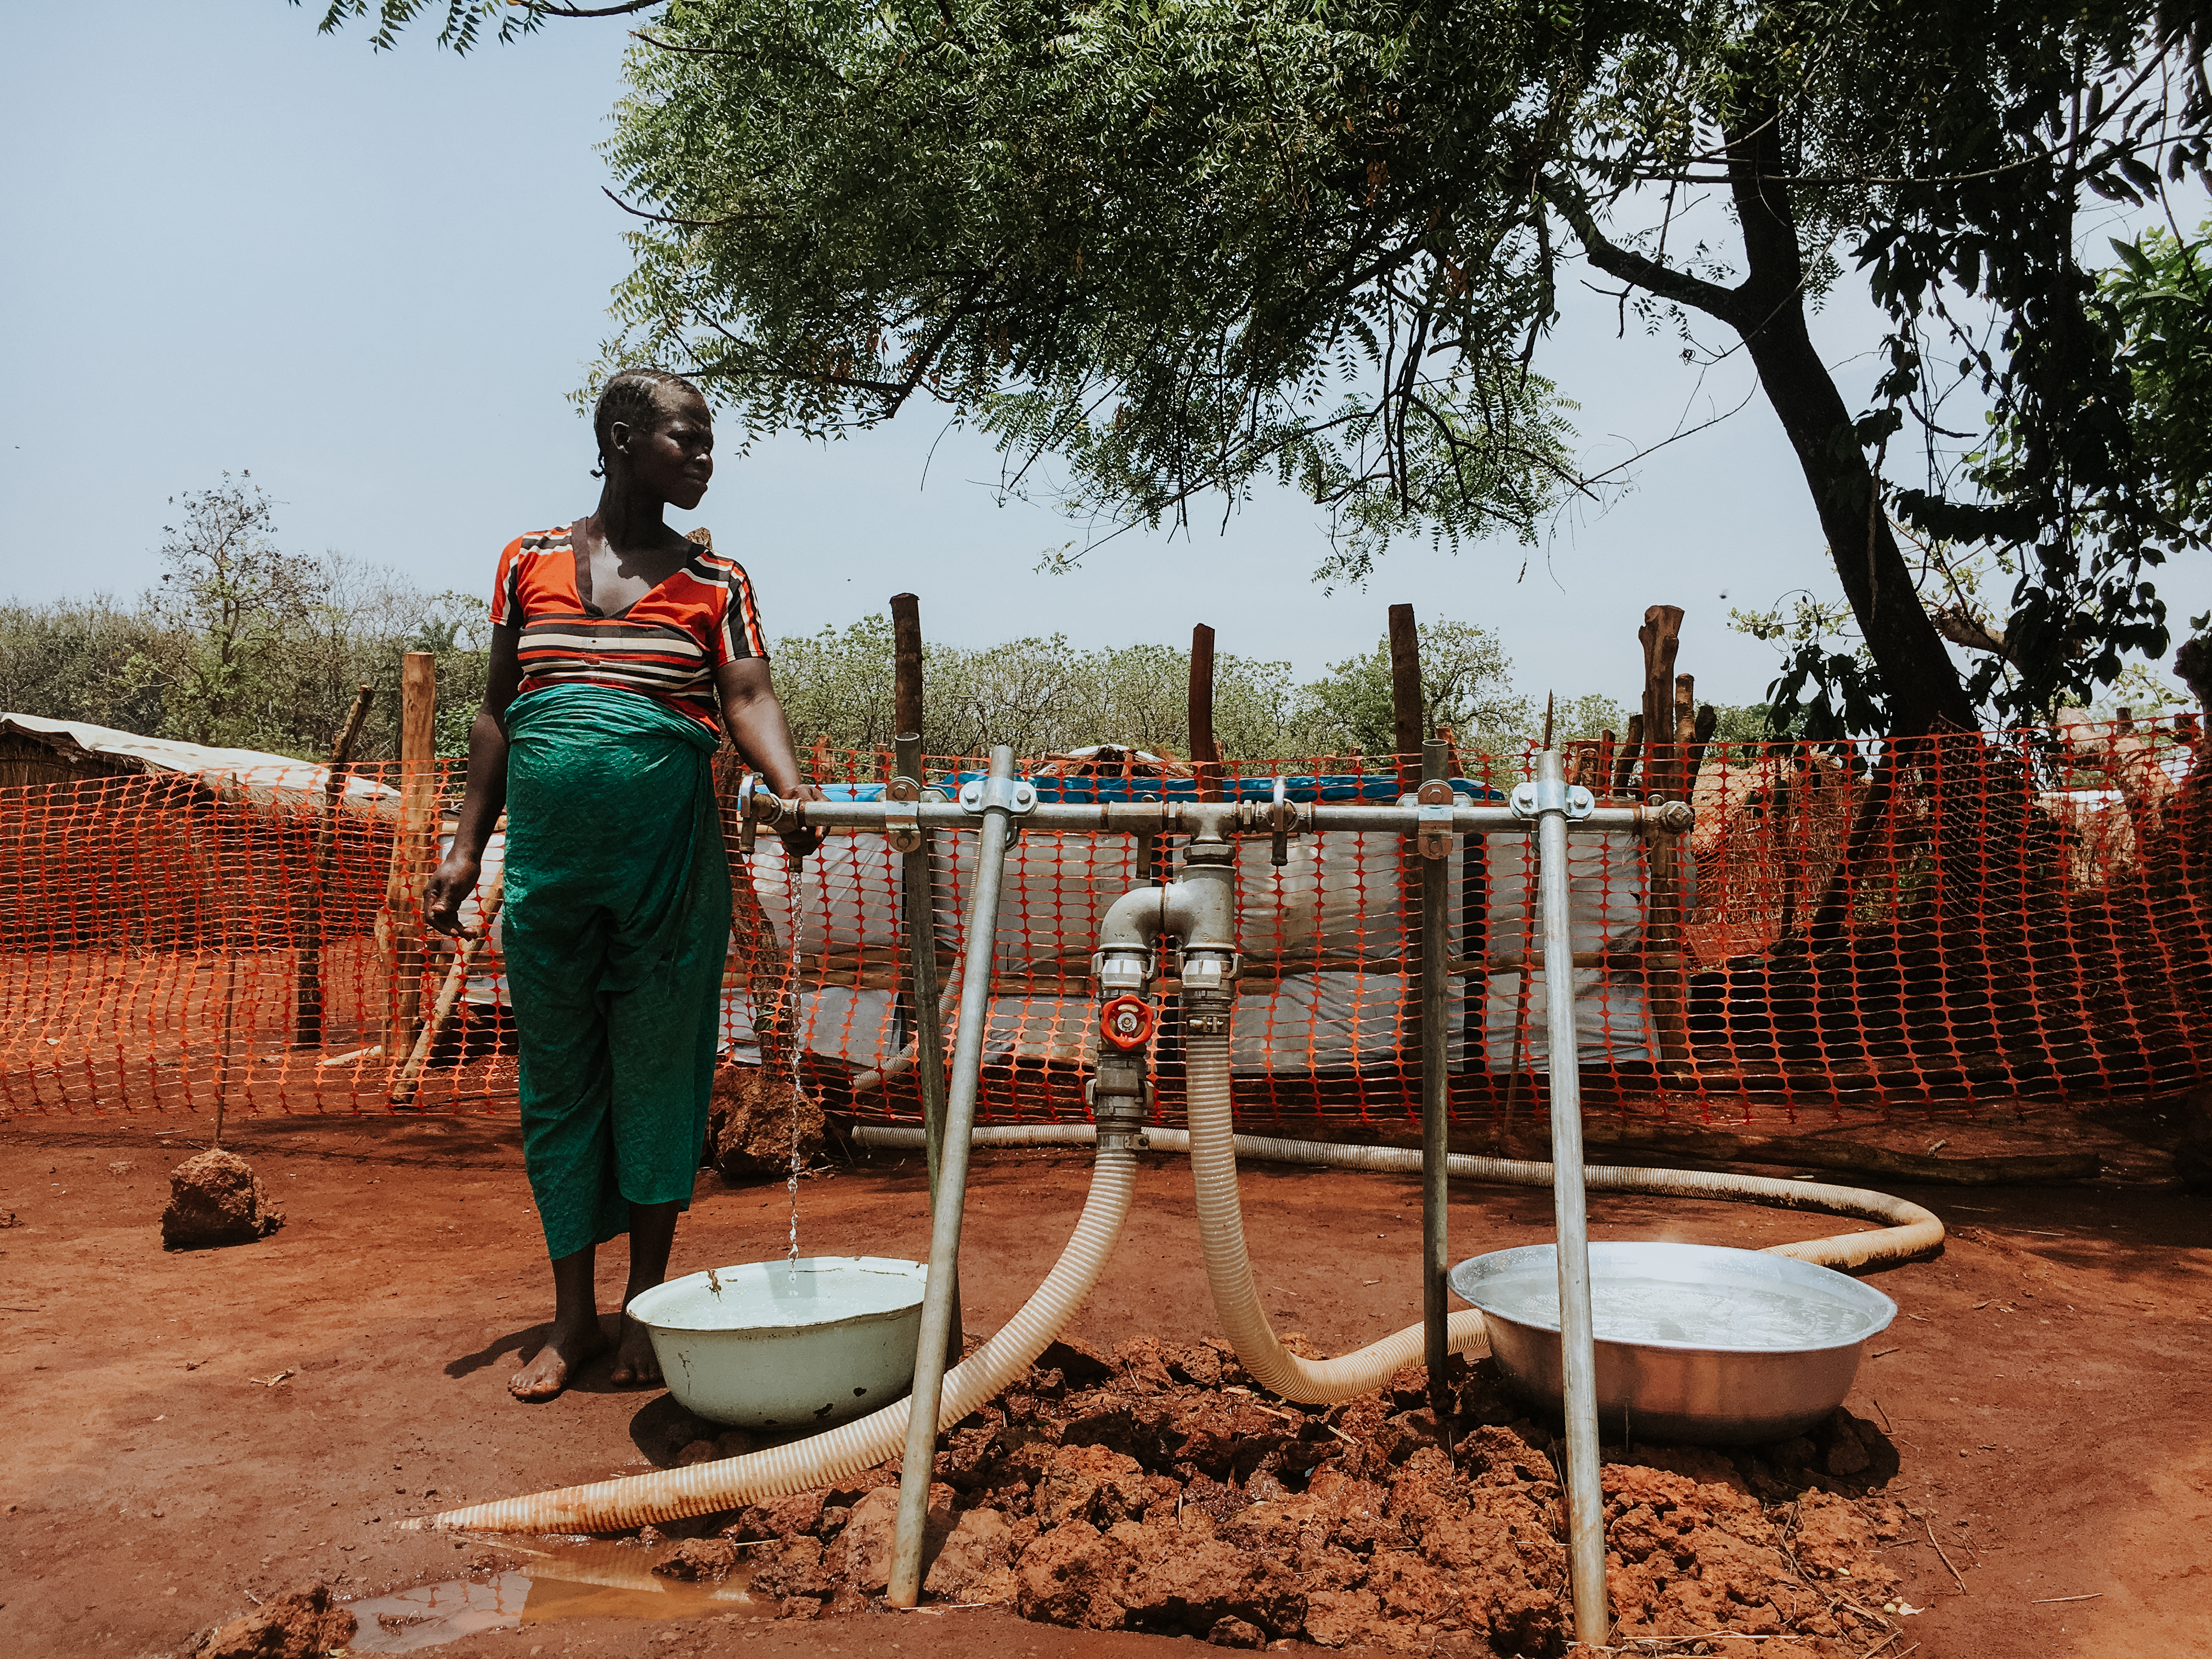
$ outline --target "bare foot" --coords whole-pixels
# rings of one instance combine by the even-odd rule
[[[509,1392],[518,1400],[532,1402],[549,1401],[561,1394],[578,1375],[584,1364],[607,1347],[607,1340],[596,1318],[571,1328],[556,1326],[530,1363],[509,1378]]]
[[[664,1379],[647,1329],[626,1313],[621,1316],[621,1335],[609,1380],[618,1385],[636,1386],[659,1385]]]

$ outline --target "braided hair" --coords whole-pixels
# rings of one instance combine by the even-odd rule
[[[653,368],[628,368],[615,373],[605,384],[595,407],[593,423],[599,464],[592,476],[604,477],[609,463],[612,427],[617,422],[650,428],[660,414],[660,392],[671,388],[702,397],[695,384],[676,373]]]

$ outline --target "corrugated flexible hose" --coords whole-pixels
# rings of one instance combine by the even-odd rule
[[[1146,1136],[1152,1150],[1190,1152],[1208,1276],[1218,1312],[1240,1358],[1257,1379],[1285,1397],[1310,1401],[1334,1401],[1380,1386],[1400,1367],[1421,1362],[1423,1328],[1414,1326],[1348,1355],[1319,1362],[1303,1359],[1283,1350],[1258,1304],[1241,1224],[1235,1168],[1238,1158],[1381,1172],[1419,1174],[1422,1157],[1417,1150],[1292,1140],[1233,1133],[1226,1038],[1187,1037],[1189,1131],[1151,1128]],[[1742,1202],[1853,1217],[1883,1224],[1875,1229],[1770,1247],[1773,1253],[1841,1270],[1880,1267],[1922,1255],[1943,1243],[1944,1225],[1931,1212],[1902,1199],[1859,1188],[1720,1172],[1586,1165],[1583,1182],[1589,1190]],[[1452,1154],[1447,1161],[1451,1176],[1504,1185],[1549,1188],[1553,1176],[1551,1164]],[[975,1146],[1082,1145],[1092,1137],[1087,1125],[992,1127],[975,1132]],[[921,1130],[863,1125],[854,1133],[860,1144],[889,1150],[920,1147]],[[1452,1351],[1466,1352],[1482,1344],[1480,1315],[1466,1310],[1450,1316]]]
[[[1419,1323],[1334,1359],[1308,1360],[1284,1349],[1259,1303],[1242,1223],[1231,1097],[1229,1040],[1225,1034],[1185,1036],[1189,1154],[1203,1256],[1217,1315],[1243,1367],[1263,1386],[1286,1399],[1305,1402],[1336,1401],[1380,1388],[1398,1370],[1424,1358],[1425,1328]],[[1480,1313],[1468,1309],[1449,1316],[1449,1345],[1454,1353],[1484,1348],[1487,1336]]]
[[[1383,1172],[1418,1173],[1419,1152],[1234,1134],[1227,1038],[1187,1038],[1189,1131],[1149,1130],[1153,1149],[1190,1152],[1209,1285],[1225,1333],[1254,1378],[1285,1399],[1333,1401],[1376,1388],[1423,1356],[1423,1328],[1416,1325],[1336,1359],[1307,1361],[1284,1350],[1259,1305],[1242,1227],[1236,1172],[1238,1158]],[[483,1504],[399,1523],[407,1528],[507,1532],[605,1532],[720,1510],[829,1484],[883,1462],[902,1449],[908,1405],[902,1400],[869,1416],[800,1442],[733,1458]],[[1587,1166],[1588,1189],[1745,1202],[1859,1218],[1884,1224],[1876,1229],[1771,1247],[1775,1253],[1839,1269],[1876,1267],[1917,1256],[1942,1244],[1942,1223],[1922,1206],[1864,1189],[1708,1171]],[[1125,1151],[1098,1153],[1090,1194],[1070,1242],[1044,1282],[1002,1330],[945,1378],[939,1426],[957,1422],[1022,1374],[1089,1295],[1126,1219],[1133,1193],[1135,1158]],[[1552,1164],[1453,1154],[1447,1162],[1452,1176],[1507,1185],[1549,1188]],[[973,1145],[1010,1146],[1088,1144],[1095,1139],[1090,1126],[1039,1126],[975,1130]],[[920,1149],[921,1129],[860,1125],[854,1133],[859,1144],[887,1149]],[[1484,1341],[1480,1313],[1464,1310],[1450,1316],[1452,1351],[1467,1352]]]
[[[1943,1243],[1942,1222],[1925,1207],[1885,1194],[1823,1183],[1697,1170],[1588,1165],[1583,1173],[1587,1189],[1738,1202],[1858,1218],[1884,1224],[1876,1229],[1769,1247],[1771,1252],[1845,1271],[1887,1267],[1920,1256]],[[1422,1154],[1407,1148],[1316,1142],[1238,1134],[1232,1139],[1237,1158],[1389,1173],[1419,1173]],[[1451,1154],[1447,1160],[1450,1176],[1495,1184],[1548,1188],[1553,1177],[1551,1164]],[[991,1127],[973,1132],[975,1147],[1087,1146],[1094,1138],[1088,1125]],[[920,1128],[865,1125],[852,1131],[856,1144],[885,1151],[920,1150],[923,1143]],[[1182,1130],[1152,1127],[1146,1131],[1149,1151],[1188,1152],[1189,1136]]]
[[[885,1462],[903,1449],[909,1406],[903,1399],[866,1417],[804,1440],[735,1457],[481,1504],[398,1523],[409,1528],[532,1533],[596,1533],[618,1530],[726,1510],[827,1485]],[[1134,1189],[1136,1159],[1126,1150],[1097,1152],[1090,1193],[1069,1243],[1042,1283],[1012,1319],[976,1352],[945,1376],[939,1418],[941,1429],[971,1413],[1027,1370],[1090,1294],[1126,1220]]]

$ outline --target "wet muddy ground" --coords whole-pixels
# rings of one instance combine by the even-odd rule
[[[251,1158],[286,1225],[258,1243],[165,1253],[159,1234],[168,1170],[194,1146],[144,1120],[18,1120],[0,1129],[0,1420],[9,1472],[0,1524],[0,1651],[42,1656],[174,1654],[216,1624],[317,1579],[366,1613],[354,1650],[452,1655],[763,1653],[909,1658],[999,1647],[1013,1659],[1168,1651],[1170,1636],[1062,1629],[991,1607],[793,1620],[733,1581],[640,1589],[513,1546],[393,1531],[396,1517],[647,1468],[669,1459],[675,1416],[664,1394],[611,1389],[600,1366],[552,1405],[517,1406],[503,1385],[548,1314],[542,1250],[512,1124],[494,1119],[264,1120],[234,1126],[227,1144]],[[1875,1545],[1911,1614],[1882,1656],[2201,1654],[2212,1637],[2211,1229],[2204,1200],[2135,1180],[2067,1188],[1912,1190],[1953,1228],[1947,1255],[1875,1279],[1904,1308],[1845,1406],[1898,1461],[1869,1497],[1905,1513]],[[1254,1168],[1244,1181],[1254,1255],[1275,1322],[1334,1352],[1417,1318],[1418,1193],[1411,1179]],[[1098,1292],[1070,1333],[1095,1351],[1145,1338],[1189,1350],[1213,1334],[1181,1159],[1148,1159],[1134,1213]],[[983,1334],[1011,1312],[1059,1252],[1080,1200],[1088,1160],[1074,1153],[988,1153],[975,1163],[963,1272],[968,1328]],[[799,1238],[808,1252],[920,1255],[927,1233],[920,1159],[890,1157],[805,1184]],[[1733,1206],[1606,1198],[1592,1203],[1593,1235],[1760,1246],[1805,1235],[1809,1218]],[[677,1242],[678,1270],[781,1255],[787,1215],[781,1187],[730,1188],[707,1176]],[[1454,1193],[1455,1255],[1547,1238],[1547,1195],[1462,1186]],[[602,1261],[604,1305],[612,1307],[623,1269],[619,1248]],[[1865,1653],[1881,1638],[1846,1634],[1841,1651]],[[484,1627],[454,1635],[456,1610]]]

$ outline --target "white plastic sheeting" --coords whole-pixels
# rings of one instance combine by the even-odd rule
[[[1249,837],[1238,844],[1239,949],[1249,955],[1280,960],[1285,968],[1394,959],[1401,950],[1401,838],[1391,834],[1358,832],[1293,838],[1287,843],[1288,864],[1279,870],[1271,863],[1271,841],[1265,836]],[[1454,950],[1458,946],[1461,864],[1454,860]]]
[[[1240,989],[1231,1027],[1231,1071],[1244,1075],[1374,1069],[1395,1064],[1401,1057],[1407,1009],[1407,982],[1398,975],[1323,972],[1286,975],[1273,982],[1254,981]],[[1465,1069],[1466,1055],[1463,1021],[1455,1017],[1447,1045],[1448,1068],[1455,1072]],[[1449,982],[1449,1007],[1462,1010],[1467,982],[1455,976]]]
[[[867,955],[888,963],[897,945],[901,856],[881,835],[830,835],[817,851],[801,862],[799,888],[799,950],[803,957],[849,959]],[[787,862],[780,840],[763,834],[748,861],[756,894],[775,933],[778,950],[788,950],[789,884]]]
[[[1588,1065],[1649,1060],[1656,1053],[1643,975],[1627,969],[1575,969],[1577,1063]],[[1517,1030],[1521,1070],[1540,1069],[1548,1062],[1547,980],[1540,969],[1528,975],[1527,1005],[1522,1004],[1522,975],[1510,972],[1489,975],[1484,1012],[1484,1048],[1486,1068],[1498,1073],[1514,1069]]]
[[[800,992],[797,998],[799,1040],[804,1049],[865,1070],[884,1066],[898,1052],[894,1039],[894,994],[890,991],[854,989],[833,985]]]
[[[1401,842],[1397,836],[1361,833],[1292,839],[1288,866],[1275,869],[1264,836],[1240,842],[1239,949],[1283,970],[1279,979],[1248,981],[1238,1000],[1231,1062],[1241,1075],[1386,1068],[1399,1060],[1407,984],[1399,972]],[[1009,852],[996,962],[1000,974],[1086,966],[1105,908],[1133,882],[1133,844],[1128,837],[1026,832]],[[880,836],[835,835],[803,864],[799,891],[799,986],[820,971],[866,963],[889,970],[898,962],[900,857]],[[1641,934],[1646,884],[1644,849],[1634,836],[1613,834],[1570,843],[1573,948],[1580,954],[1632,951]],[[1540,1067],[1547,1060],[1544,975],[1531,972],[1524,1005],[1521,974],[1511,970],[1452,980],[1451,1069],[1469,1065],[1469,1024],[1479,1025],[1477,1064],[1499,1073],[1519,1065]],[[808,1052],[861,1069],[877,1068],[896,1054],[893,992],[819,984],[798,993],[800,1042]],[[1087,1066],[1094,1050],[1088,997],[995,995],[986,1031],[986,1063],[1025,1059]],[[1579,1058],[1590,1065],[1649,1059],[1656,1051],[1642,974],[1613,967],[1577,969]],[[1521,954],[1529,945],[1532,854],[1527,836],[1504,832],[1486,837],[1487,951]],[[939,836],[937,899],[944,971],[954,977],[976,842],[972,836]],[[763,836],[749,866],[778,953],[789,950],[786,862],[780,842]],[[725,1041],[735,1058],[756,1060],[750,996],[734,987],[725,993]],[[1453,860],[1451,955],[1468,957],[1462,856]],[[470,983],[472,1001],[504,1000],[504,983],[483,975]]]
[[[64,721],[16,713],[0,714],[0,732],[21,732],[55,744],[131,763],[144,773],[194,774],[216,788],[231,790],[257,804],[295,807],[321,801],[328,783],[328,768],[315,763],[265,752],[157,738],[85,722]],[[344,810],[395,815],[400,792],[371,776],[349,772],[340,792],[338,805]]]
[[[1024,830],[1009,848],[1000,902],[996,957],[1002,971],[1088,963],[1105,911],[1135,880],[1133,837]],[[935,906],[941,931],[957,939],[965,927],[977,848],[976,836],[938,836]]]
[[[1642,932],[1647,873],[1644,849],[1638,837],[1624,831],[1570,838],[1570,907],[1573,950],[1579,954],[1633,949]],[[1533,842],[1526,836],[1505,833],[1486,836],[1489,882],[1488,932],[1492,952],[1541,952],[1541,915],[1530,919],[1535,905],[1536,858]]]
[[[1536,863],[1534,845],[1527,836],[1506,833],[1486,836],[1489,877],[1488,930],[1491,952],[1524,956],[1529,963],[1525,1003],[1520,971],[1488,974],[1482,1022],[1484,1060],[1488,1070],[1501,1073],[1519,1067],[1540,1067],[1548,1062],[1545,975],[1541,972],[1541,920],[1534,915]],[[1569,856],[1571,948],[1578,956],[1632,951],[1642,935],[1648,878],[1645,848],[1632,833],[1571,837]],[[1644,975],[1635,969],[1609,967],[1576,969],[1577,1062],[1587,1065],[1648,1060],[1656,1054]]]

